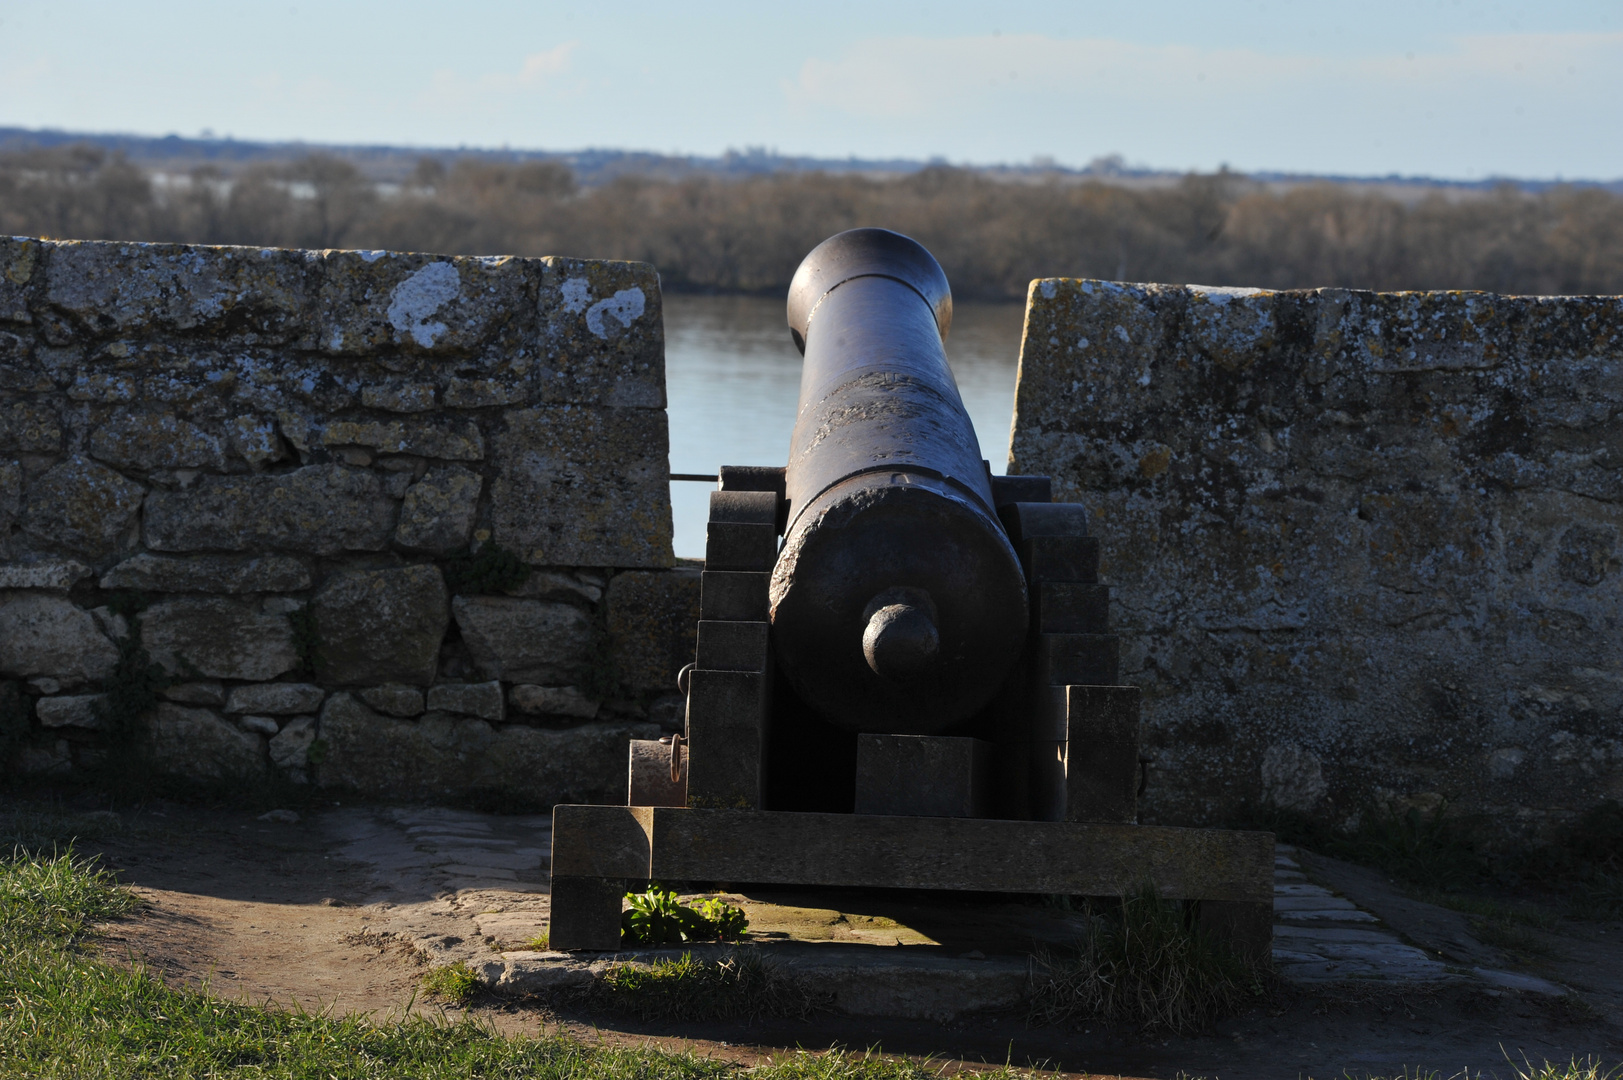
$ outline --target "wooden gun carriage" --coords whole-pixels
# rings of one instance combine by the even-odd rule
[[[786,468],[723,467],[711,497],[695,661],[682,675],[688,710],[683,738],[632,743],[627,806],[558,805],[554,812],[551,947],[566,950],[618,949],[622,898],[629,884],[658,880],[1117,896],[1149,883],[1165,898],[1190,901],[1194,918],[1250,956],[1266,957],[1272,937],[1273,836],[1265,833],[1138,826],[1140,691],[1118,683],[1118,639],[1108,632],[1109,588],[1098,582],[1099,548],[1083,505],[1052,502],[1049,478],[990,474],[943,351],[952,313],[948,282],[931,254],[912,240],[882,229],[857,229],[828,239],[805,258],[788,293],[789,327],[805,358],[798,415]]]

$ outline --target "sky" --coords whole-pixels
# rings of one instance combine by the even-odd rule
[[[1268,170],[1327,174],[1596,179],[1623,178],[1623,4],[1616,0],[1364,0],[1336,3],[1044,0],[997,4],[822,1],[817,3],[519,2],[464,0],[296,0],[277,3],[63,0],[0,0],[0,126],[324,142],[565,150],[597,147],[711,155],[754,146],[792,155],[929,158],[976,164],[1050,159],[1073,167],[1110,153],[1151,168]]]

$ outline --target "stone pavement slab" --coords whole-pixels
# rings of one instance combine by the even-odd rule
[[[339,854],[367,866],[376,933],[404,941],[431,963],[466,961],[496,992],[518,996],[590,982],[608,962],[646,962],[666,954],[658,950],[589,956],[533,951],[549,930],[551,819],[545,815],[510,817],[431,808],[334,810],[325,819]],[[763,949],[793,977],[818,987],[850,1015],[939,1019],[1019,1002],[1029,986],[1031,947],[1064,931],[1064,916],[1031,910],[1003,947],[957,955],[904,912],[891,919],[821,910],[836,896],[733,897],[750,908],[754,938],[746,947]],[[1477,981],[1495,989],[1551,995],[1567,992],[1556,983],[1479,962],[1494,953],[1482,946],[1452,962],[1362,907],[1359,899],[1310,881],[1302,852],[1281,843],[1274,855],[1275,963],[1281,977],[1297,983]],[[955,918],[1015,918],[1002,910],[994,916],[962,913]],[[724,951],[730,946],[694,946],[693,952]]]

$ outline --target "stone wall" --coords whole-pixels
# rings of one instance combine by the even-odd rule
[[[510,796],[532,802],[623,799],[625,740],[654,734],[679,711],[671,698],[683,638],[649,628],[697,608],[697,574],[672,560],[660,292],[653,268],[639,263],[38,241],[0,238],[0,680],[8,680],[15,765],[30,773],[85,773],[103,763],[105,691],[117,688],[120,643],[137,639],[170,679],[142,737],[160,769],[205,780],[272,775],[393,796]],[[480,587],[476,554],[510,553],[531,568],[527,581]]]
[[[1123,644],[1123,680],[1145,688],[1146,749],[1154,758],[1145,817],[1163,822],[1218,823],[1266,801],[1345,825],[1375,805],[1397,810],[1449,802],[1457,815],[1482,819],[1503,839],[1537,839],[1602,799],[1623,797],[1623,659],[1619,535],[1623,525],[1623,297],[1509,297],[1467,293],[1265,292],[1046,279],[1032,284],[1022,353],[1010,471],[1053,474],[1057,496],[1091,505]]]

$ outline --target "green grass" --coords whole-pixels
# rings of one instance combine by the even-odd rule
[[[735,1063],[642,1047],[616,1048],[563,1036],[507,1037],[467,1017],[454,1021],[418,1014],[379,1021],[222,1001],[200,992],[171,988],[141,968],[106,962],[94,954],[93,924],[132,911],[138,902],[103,873],[69,855],[17,854],[0,859],[0,1077],[183,1080],[408,1080],[412,1078],[512,1078],[516,1080],[705,1080],[736,1075]],[[922,1080],[939,1075],[931,1064],[866,1055],[795,1052],[750,1070],[760,1080]],[[1004,1069],[993,1076],[1024,1075]]]
[[[124,914],[140,906],[136,896],[114,887],[109,876],[76,859],[71,852],[50,856],[30,856],[20,850],[6,864],[4,873],[0,875],[0,941],[9,946],[41,941],[60,942],[68,946],[81,939],[92,924]]]
[[[1191,924],[1184,904],[1160,899],[1148,886],[1121,900],[1118,906],[1089,914],[1090,932],[1068,950],[1041,950],[1035,958],[1030,1019],[1043,1024],[1071,1024],[1090,1019],[1113,1021],[1143,1029],[1187,1033],[1202,1030],[1246,1001],[1267,993],[1268,971],[1244,963],[1211,937]]]
[[[1591,1057],[1581,1060],[1574,1056],[1567,1064],[1546,1062],[1536,1066],[1525,1060],[1522,1065],[1510,1062],[1512,1074],[1517,1080],[1623,1080],[1623,1066],[1604,1067],[1598,1059]],[[1486,1080],[1494,1074],[1480,1071],[1473,1073],[1469,1069],[1449,1075],[1437,1070],[1420,1070],[1416,1069],[1384,1078],[1371,1074],[1367,1080]]]
[[[1540,907],[1506,903],[1493,899],[1469,894],[1445,892],[1440,890],[1416,887],[1407,891],[1414,899],[1446,908],[1490,922],[1529,927],[1550,932],[1559,925],[1560,919],[1556,913]]]
[[[778,974],[754,950],[733,951],[715,960],[699,960],[690,953],[645,965],[627,964],[611,966],[583,996],[584,1003],[644,1020],[719,1021],[777,1018],[803,1019],[827,1006],[828,1002]]]
[[[79,839],[101,839],[124,835],[131,830],[128,823],[118,815],[107,812],[76,812],[38,803],[0,804],[0,859],[8,852],[14,858],[20,853],[36,855],[56,852],[73,847]]]
[[[1562,1064],[1547,1062],[1535,1067],[1529,1062],[1524,1062],[1524,1066],[1513,1066],[1518,1080],[1619,1080],[1623,1075],[1623,1066],[1604,1067],[1597,1058],[1590,1057],[1581,1061],[1574,1056],[1568,1063]]]
[[[1569,917],[1600,920],[1623,919],[1623,804],[1611,799],[1590,809],[1551,842],[1520,851],[1489,855],[1476,843],[1471,826],[1450,816],[1446,803],[1430,814],[1413,809],[1401,814],[1371,807],[1361,815],[1356,830],[1335,829],[1319,820],[1271,806],[1251,807],[1231,823],[1234,827],[1273,830],[1280,840],[1320,853],[1373,867],[1424,891],[1418,898],[1489,918],[1498,917],[1441,901],[1440,896],[1507,887],[1560,896]],[[1510,920],[1539,926],[1518,913]]]
[[[1517,960],[1524,963],[1535,958],[1560,958],[1562,954],[1533,933],[1527,926],[1512,921],[1479,918],[1470,920],[1471,934],[1483,943],[1500,948]]]
[[[1393,877],[1439,891],[1453,891],[1480,882],[1490,867],[1467,830],[1450,816],[1446,804],[1429,814],[1413,809],[1399,813],[1372,806],[1361,815],[1357,827],[1351,831],[1332,829],[1306,816],[1269,807],[1247,816],[1246,825],[1275,831],[1281,841],[1295,844],[1327,855],[1379,869]]]

